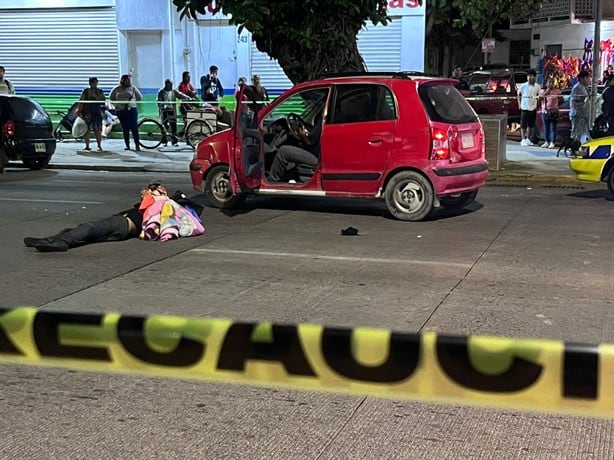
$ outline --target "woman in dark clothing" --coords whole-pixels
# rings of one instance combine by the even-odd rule
[[[125,150],[130,150],[129,137],[132,132],[136,152],[140,150],[138,127],[138,115],[137,102],[142,100],[142,95],[138,89],[133,86],[130,75],[123,75],[120,80],[120,84],[111,91],[110,100],[113,101],[116,108],[116,112],[122,127],[124,140],[126,145]]]
[[[607,135],[614,135],[614,74],[610,74],[607,78],[606,83],[606,87],[602,94],[602,113],[604,117],[608,121],[609,127]]]
[[[101,101],[101,103],[89,103],[81,104],[77,110],[76,114],[82,118],[87,123],[88,129],[84,136],[85,147],[84,150],[91,150],[90,145],[90,131],[93,131],[97,142],[98,151],[102,151],[101,140],[102,142],[102,110],[105,99],[104,92],[98,86],[98,80],[95,76],[88,79],[90,87],[83,90],[81,95],[80,100],[85,101]]]

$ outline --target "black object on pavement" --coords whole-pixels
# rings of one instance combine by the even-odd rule
[[[351,226],[341,230],[341,235],[344,236],[354,236],[358,235],[358,229],[355,228]]]

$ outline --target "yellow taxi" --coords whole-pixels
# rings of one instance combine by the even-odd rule
[[[590,141],[582,145],[583,156],[570,159],[570,168],[576,175],[577,179],[585,181],[596,182],[606,182],[608,188],[611,194],[614,194],[614,136],[609,136]]]

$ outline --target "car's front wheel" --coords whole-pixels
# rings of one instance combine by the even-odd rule
[[[606,178],[606,183],[610,194],[614,195],[614,166],[612,167],[611,167],[609,172]]]
[[[39,170],[47,167],[49,163],[50,159],[49,157],[45,158],[26,158],[22,159],[23,164],[28,168],[32,170]]]
[[[233,195],[229,175],[229,167],[226,165],[218,165],[211,168],[207,174],[205,182],[205,195],[211,205],[217,208],[228,209],[240,206],[245,201],[245,195]]]
[[[385,199],[388,210],[396,219],[407,221],[420,221],[427,217],[432,211],[434,204],[434,193],[433,188],[429,180],[420,173],[413,171],[403,171],[394,175],[387,184],[385,191]]]
[[[443,196],[439,198],[441,205],[446,208],[457,209],[463,208],[469,204],[474,201],[478,193],[478,189],[468,192],[453,195]]]

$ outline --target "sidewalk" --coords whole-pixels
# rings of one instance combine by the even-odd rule
[[[189,164],[193,156],[193,149],[184,143],[176,147],[169,146],[151,150],[143,149],[139,152],[124,150],[123,139],[108,139],[103,141],[104,152],[97,152],[95,141],[91,142],[92,151],[84,151],[82,142],[68,140],[57,144],[57,148],[49,167],[55,169],[68,169],[122,171],[184,172],[188,175]],[[508,140],[506,144],[506,161],[500,171],[490,171],[489,182],[507,183],[517,181],[548,182],[557,183],[566,182],[579,183],[568,166],[569,160],[564,157],[556,158],[557,149],[551,150],[535,146],[522,148],[517,141]]]
[[[57,143],[56,151],[51,160],[49,168],[56,169],[70,169],[116,171],[131,171],[184,172],[189,173],[189,164],[193,156],[193,149],[188,145],[181,143],[176,147],[169,145],[150,150],[143,149],[139,152],[132,150],[128,151],[124,150],[124,143],[122,139],[106,139],[102,141],[103,152],[97,152],[96,142],[93,138],[90,143],[91,151],[83,150],[84,145],[82,141],[68,140]],[[130,143],[134,148],[134,142]]]

